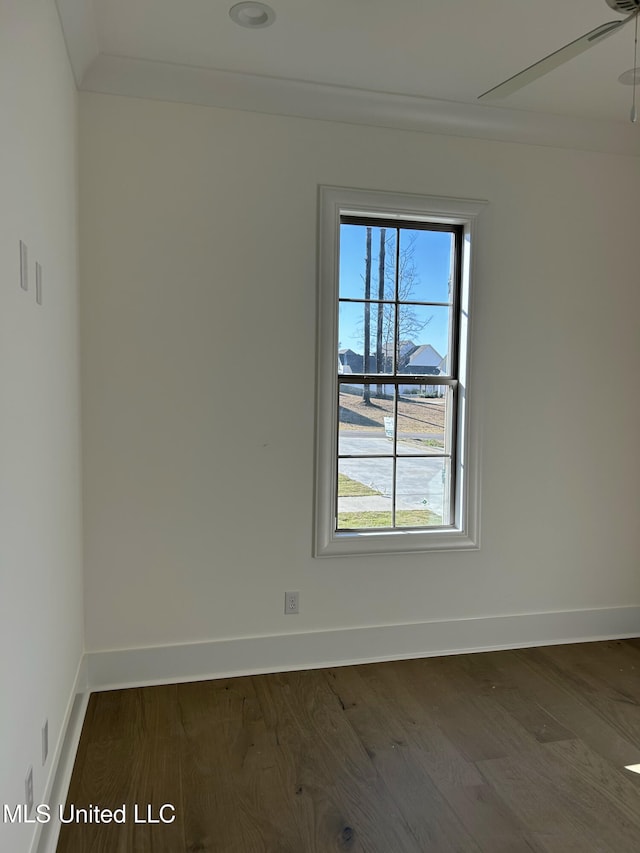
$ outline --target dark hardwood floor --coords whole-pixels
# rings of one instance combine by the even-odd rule
[[[69,823],[62,827],[57,853],[323,853],[331,851],[382,853],[633,853],[640,851],[640,776],[623,768],[640,762],[640,640],[626,640],[395,662],[96,693],[91,696],[64,816],[71,817],[71,807],[126,808],[125,823]],[[138,805],[138,819],[157,819],[164,803],[175,807],[175,821],[166,824],[135,823],[133,806]]]

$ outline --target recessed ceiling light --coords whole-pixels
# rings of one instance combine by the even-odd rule
[[[619,82],[624,85],[636,85],[640,84],[640,67],[636,67],[626,71],[618,77]]]
[[[242,2],[236,4],[230,9],[229,14],[232,20],[241,26],[251,28],[261,28],[271,25],[275,19],[275,13],[273,9],[264,3],[258,2]]]

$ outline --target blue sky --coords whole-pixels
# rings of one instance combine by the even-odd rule
[[[401,286],[410,291],[403,299],[420,302],[450,302],[449,287],[452,235],[446,232],[417,230],[402,230],[400,234],[400,265],[405,274],[401,276]],[[342,224],[340,228],[340,298],[363,299],[365,286],[366,226]],[[443,357],[448,352],[449,308],[429,305],[408,307],[419,324],[428,322],[421,331],[412,331],[409,336],[415,344],[431,344]],[[363,353],[363,305],[342,303],[340,310],[339,339],[341,348],[350,348],[359,353]],[[385,229],[385,291],[391,292],[395,272],[396,240],[396,229]],[[372,255],[371,298],[378,298],[381,229],[375,226],[372,230]],[[372,307],[371,324],[375,330],[376,309]]]

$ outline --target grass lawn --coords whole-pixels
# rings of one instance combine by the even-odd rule
[[[338,514],[338,529],[358,529],[391,528],[391,513],[384,511],[363,511],[361,512],[347,512]],[[396,510],[396,527],[420,527],[437,526],[442,523],[442,518],[429,510]]]
[[[391,528],[391,512],[383,510],[366,511],[338,513],[338,529],[360,529]],[[437,526],[442,523],[441,517],[427,509],[417,509],[413,510],[396,510],[396,527],[420,527]],[[339,473],[338,478],[338,497],[356,497],[380,495],[380,492],[350,478],[343,474]]]
[[[394,400],[372,396],[370,404],[363,403],[362,393],[357,393],[343,386],[339,401],[340,431],[356,430],[374,435],[384,435],[384,417],[394,417]],[[446,398],[425,398],[402,396],[398,402],[397,427],[399,436],[424,433],[426,438],[431,433],[441,434],[446,431]],[[436,446],[442,446],[439,441]]]
[[[338,497],[352,497],[365,496],[380,495],[380,492],[352,479],[341,473],[338,473]]]

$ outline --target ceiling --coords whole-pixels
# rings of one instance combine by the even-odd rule
[[[476,136],[481,126],[512,135],[551,131],[577,136],[589,129],[605,138],[625,138],[625,147],[640,150],[640,125],[630,126],[631,87],[618,83],[619,74],[633,67],[634,29],[632,24],[545,77],[500,101],[479,103],[476,98],[487,89],[604,22],[623,18],[600,0],[317,0],[269,0],[277,16],[273,26],[254,30],[238,27],[229,17],[230,0],[56,0],[79,89],[250,109],[409,126],[423,119],[423,129],[446,129],[447,122]]]

